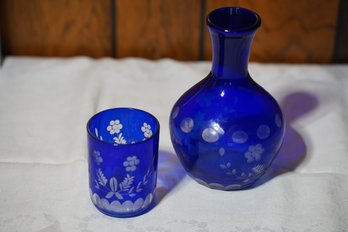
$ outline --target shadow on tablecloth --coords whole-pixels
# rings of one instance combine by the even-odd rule
[[[293,171],[305,160],[307,153],[309,149],[307,144],[306,144],[302,135],[291,126],[295,121],[304,116],[315,110],[319,106],[319,101],[317,97],[310,93],[301,91],[297,92],[291,93],[284,97],[283,101],[280,103],[286,123],[286,129],[285,134],[284,141],[280,150],[272,165],[264,176],[259,179],[251,188],[255,188],[276,177],[285,173]]]
[[[167,151],[163,150],[159,150],[158,171],[157,181],[156,198],[156,205],[160,203],[161,200],[177,186],[184,177],[186,173],[176,155],[172,152]]]

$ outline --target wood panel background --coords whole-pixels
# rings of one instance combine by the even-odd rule
[[[238,6],[252,9],[261,15],[262,21],[261,27],[257,33],[253,44],[251,60],[262,62],[315,63],[348,62],[348,48],[347,44],[348,32],[348,22],[346,14],[348,10],[346,0],[305,0],[301,1],[283,0],[167,0],[62,0],[0,0],[0,11],[2,51],[4,55],[62,56],[70,56],[85,55],[98,58],[106,56],[118,58],[133,56],[154,59],[165,57],[181,60],[211,60],[210,40],[207,28],[205,24],[205,17],[213,9],[224,6]]]

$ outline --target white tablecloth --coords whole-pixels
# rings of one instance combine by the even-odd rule
[[[281,105],[288,123],[285,142],[278,158],[263,184],[249,190],[228,192],[212,190],[198,184],[186,175],[173,151],[169,135],[168,120],[171,107],[181,94],[205,76],[210,71],[210,62],[185,63],[166,59],[155,61],[136,59],[113,60],[109,59],[95,60],[81,57],[68,59],[10,57],[5,60],[0,72],[0,231],[41,231],[47,232],[70,231],[111,231],[158,232],[177,231],[216,232],[241,232],[348,231],[348,123],[348,66],[289,65],[250,64],[250,72],[254,79],[272,94]],[[86,152],[86,121],[95,113],[104,109],[123,106],[141,108],[154,114],[161,123],[159,174],[156,207],[146,214],[135,218],[123,219],[112,218],[99,213],[92,204],[89,198]]]

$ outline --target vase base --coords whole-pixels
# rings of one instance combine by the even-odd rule
[[[242,189],[242,186],[239,184],[234,184],[225,186],[221,184],[217,183],[208,183],[198,178],[194,178],[195,181],[204,186],[212,189],[228,191],[233,190],[238,190]]]
[[[224,185],[217,183],[208,183],[198,178],[193,177],[190,175],[195,181],[202,185],[211,189],[226,191],[235,191],[247,189],[252,186],[255,182],[248,183],[241,185],[243,184],[238,184]]]

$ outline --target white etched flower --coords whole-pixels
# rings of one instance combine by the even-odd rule
[[[112,134],[119,133],[120,131],[123,127],[123,126],[120,122],[119,120],[112,120],[109,122],[109,126],[107,127],[107,131],[111,132],[109,133]]]
[[[128,172],[132,172],[136,170],[136,166],[140,163],[139,158],[138,160],[137,156],[130,156],[128,157],[127,157],[126,161],[123,162],[123,166],[126,167],[126,171]]]
[[[103,162],[103,158],[101,156],[99,151],[94,150],[93,152],[93,156],[95,161],[97,165],[99,165]]]
[[[121,132],[118,136],[113,138],[115,142],[115,145],[122,144],[127,144],[127,143],[122,134]]]
[[[264,149],[261,144],[256,144],[258,145],[253,145],[249,146],[248,150],[244,155],[247,160],[248,163],[251,163],[257,161],[261,159],[261,155],[264,151]]]
[[[145,123],[143,123],[143,126],[141,128],[142,132],[144,132],[144,136],[147,138],[151,137],[152,136],[152,132],[151,127],[149,124]]]

